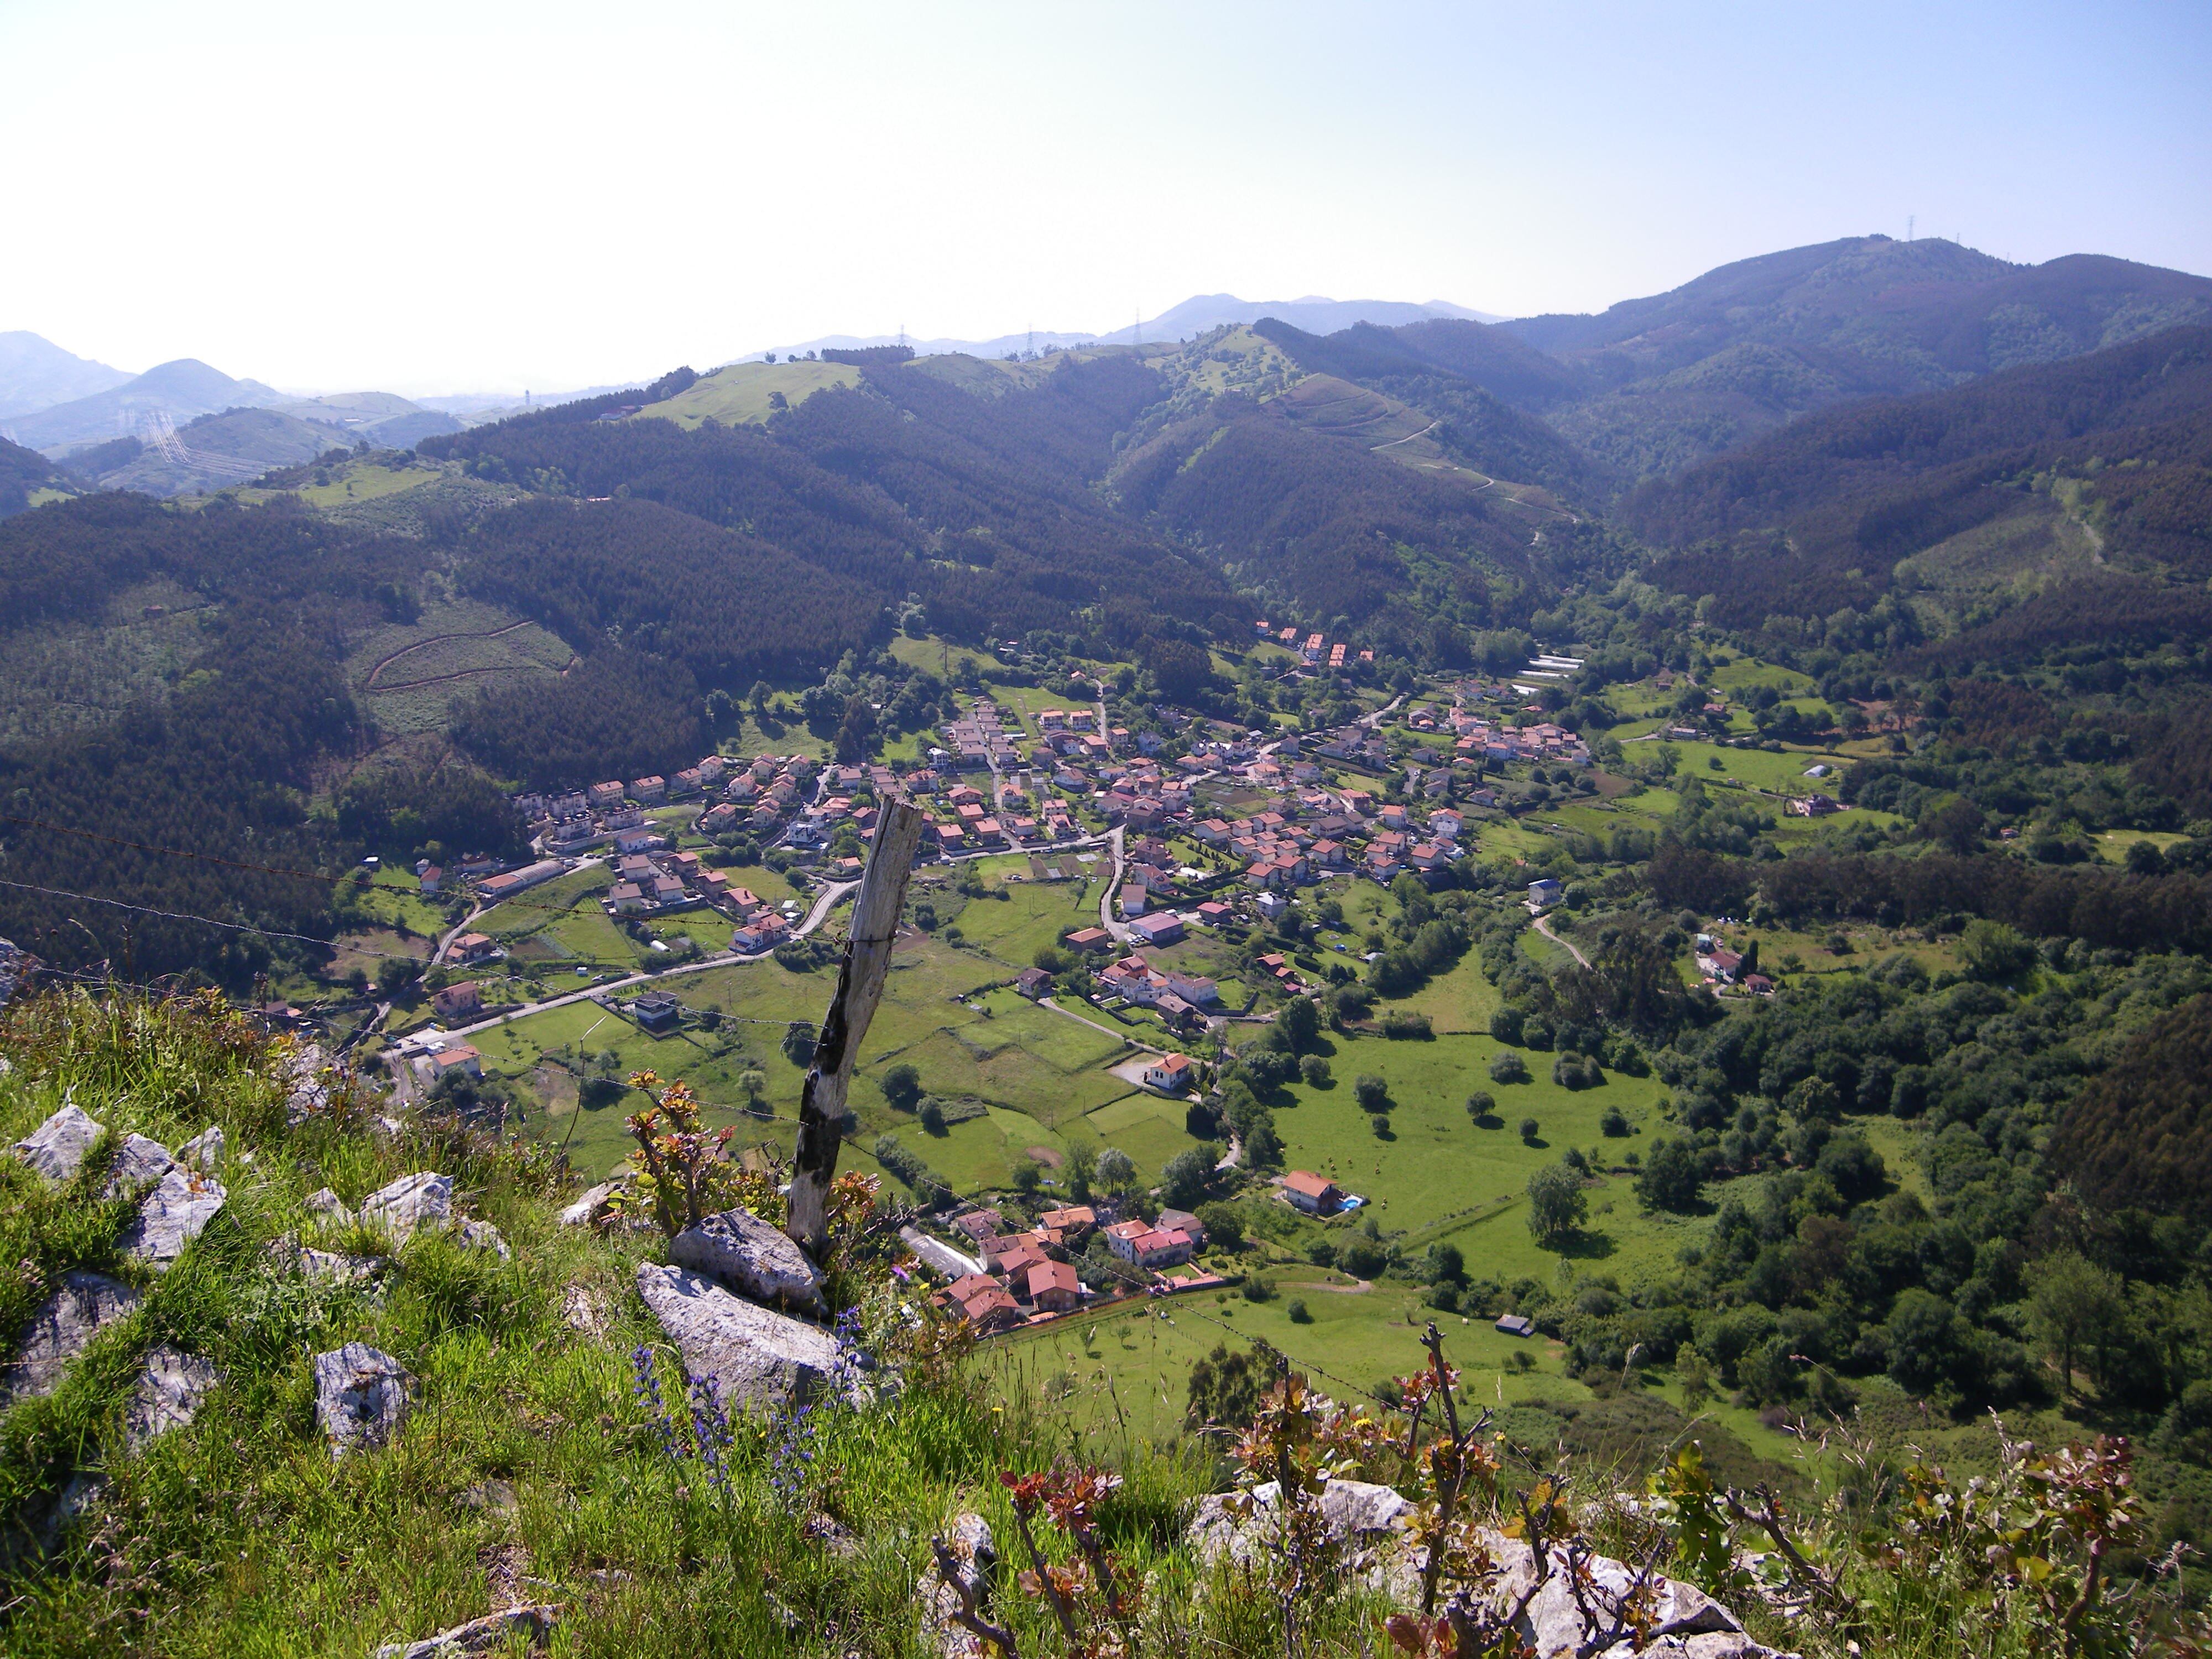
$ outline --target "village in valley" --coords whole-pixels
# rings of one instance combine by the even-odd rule
[[[1458,1238],[1519,1185],[1469,1146],[1456,1172],[1429,1158],[1417,1199],[1392,1174],[1410,1123],[1455,1117],[1500,1049],[1489,1023],[1497,996],[1474,953],[1402,1009],[1389,997],[1346,1000],[1398,941],[1384,926],[1433,892],[1500,883],[1524,953],[1572,954],[1577,868],[1604,860],[1607,821],[1635,833],[1683,748],[1753,748],[1725,700],[1688,709],[1673,676],[1652,687],[1660,716],[1601,734],[1555,717],[1581,659],[1538,652],[1518,673],[1378,684],[1370,654],[1293,628],[1261,636],[1287,682],[1334,688],[1344,717],[1243,726],[1075,670],[1057,701],[1032,684],[979,682],[904,754],[848,763],[801,748],[708,755],[678,772],[516,796],[532,856],[514,866],[420,865],[418,895],[452,907],[412,1012],[395,1012],[374,1048],[405,1094],[446,1094],[604,1169],[627,1150],[617,1103],[629,1069],[693,1077],[738,1124],[744,1157],[770,1168],[784,1155],[802,1030],[884,808],[906,800],[927,816],[889,999],[848,1120],[848,1157],[904,1184],[921,1204],[908,1238],[946,1304],[988,1334],[1116,1301],[1260,1285],[1283,1263],[1352,1285],[1414,1243]],[[1292,1068],[1273,1098],[1354,1121],[1380,1163],[1304,1111],[1279,1113],[1267,1167],[1249,1169],[1220,1086],[1296,1003],[1322,1009],[1339,1053],[1377,1051],[1358,1088],[1372,1117],[1334,1105],[1355,1082],[1316,1054]],[[1683,949],[1683,978],[1724,994],[1767,994],[1772,984],[1715,917]],[[1785,817],[1828,815],[1818,761],[1788,789],[1759,791]],[[1652,1079],[1619,1075],[1613,1099],[1656,1129],[1664,1100]],[[1200,1199],[1243,1189],[1242,1217],[1209,1233]],[[1276,1205],[1279,1226],[1248,1226],[1255,1196]],[[1420,1055],[1424,1099],[1400,1080]]]

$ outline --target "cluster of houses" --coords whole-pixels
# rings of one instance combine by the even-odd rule
[[[1466,819],[1460,811],[1449,805],[1435,807],[1417,818],[1415,810],[1396,803],[1381,803],[1367,790],[1315,788],[1288,793],[1268,810],[1234,822],[1214,818],[1200,821],[1190,828],[1196,840],[1231,852],[1245,863],[1244,884],[1263,893],[1281,891],[1356,871],[1386,885],[1407,871],[1424,875],[1443,871],[1461,856]]]
[[[1131,1006],[1153,1009],[1172,1029],[1197,1030],[1204,1026],[1207,1011],[1218,1006],[1218,986],[1212,978],[1180,969],[1158,966],[1137,953],[1130,953],[1099,971],[1095,977],[1102,991]]]
[[[1257,635],[1297,651],[1308,666],[1342,670],[1352,660],[1373,663],[1376,653],[1370,648],[1355,649],[1348,641],[1329,641],[1322,632],[1304,633],[1293,624],[1275,628],[1263,618],[1255,624]]]
[[[1589,765],[1592,760],[1585,741],[1577,733],[1548,720],[1519,726],[1510,724],[1500,715],[1487,714],[1462,704],[1448,708],[1414,704],[1405,712],[1404,723],[1416,732],[1449,733],[1454,739],[1454,765],[1475,769],[1498,770],[1520,762]]]
[[[1170,1209],[1162,1211],[1155,1221],[1132,1218],[1103,1224],[1094,1207],[1076,1205],[1044,1212],[1029,1230],[1009,1233],[1001,1211],[981,1206],[956,1217],[951,1224],[966,1247],[980,1255],[986,1271],[957,1277],[938,1297],[939,1304],[960,1314],[979,1334],[987,1334],[1075,1310],[1092,1298],[1094,1291],[1082,1283],[1073,1258],[1082,1254],[1094,1232],[1102,1231],[1114,1258],[1127,1266],[1110,1291],[1149,1283],[1151,1276],[1190,1262],[1206,1240],[1204,1227],[1194,1213]],[[1169,1280],[1171,1288],[1193,1288],[1220,1282],[1212,1276],[1194,1274]]]
[[[740,763],[714,754],[671,776],[651,775],[628,781],[607,780],[574,791],[523,793],[513,802],[544,852],[574,854],[611,842],[617,852],[643,850],[643,839],[653,833],[645,811],[670,803],[697,799],[711,801],[706,816],[716,819],[710,834],[724,829],[769,832],[810,793],[816,763],[807,756],[766,757]]]
[[[1758,971],[1744,972],[1741,954],[1723,945],[1716,936],[1700,933],[1694,940],[1694,963],[1707,985],[1715,988],[1725,985],[1735,985],[1753,994],[1766,994],[1773,991],[1773,981]]]
[[[744,886],[732,883],[726,872],[704,866],[696,854],[660,848],[649,853],[619,856],[615,863],[616,881],[601,900],[602,908],[612,917],[656,915],[709,907],[732,920],[732,949],[744,954],[759,954],[793,937],[792,918]]]

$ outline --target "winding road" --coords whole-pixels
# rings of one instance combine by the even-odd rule
[[[1565,948],[1583,968],[1590,969],[1591,963],[1575,945],[1555,933],[1552,929],[1546,917],[1539,915],[1534,918],[1533,926],[1535,931],[1553,943]]]

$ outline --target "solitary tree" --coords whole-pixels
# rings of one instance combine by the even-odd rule
[[[900,1063],[885,1073],[880,1085],[887,1102],[896,1109],[907,1112],[914,1109],[922,1093],[921,1080],[917,1068],[909,1063]]]
[[[1362,1074],[1355,1082],[1355,1096],[1362,1109],[1371,1113],[1382,1113],[1388,1109],[1389,1100],[1387,1083],[1382,1077],[1372,1074]]]
[[[749,1111],[757,1115],[764,1112],[764,1099],[768,1079],[764,1073],[757,1068],[748,1067],[740,1073],[738,1082]]]
[[[1136,1165],[1127,1153],[1116,1147],[1108,1147],[1097,1155],[1095,1170],[1095,1179],[1098,1185],[1116,1194],[1126,1193],[1134,1186],[1137,1176]]]
[[[1527,1190],[1529,1206],[1528,1225],[1539,1247],[1555,1249],[1570,1240],[1587,1217],[1587,1200],[1578,1175],[1564,1164],[1554,1164],[1538,1170],[1528,1181]]]
[[[2109,1328],[2118,1320],[2122,1305],[2120,1286],[2113,1276],[2073,1250],[2066,1249],[2045,1256],[2029,1271],[2029,1322],[2037,1342],[2060,1369],[2062,1393],[2071,1394],[2076,1356],[2084,1346],[2102,1346]]]
[[[1277,1016],[1277,1026],[1293,1053],[1302,1052],[1311,1046],[1319,1035],[1320,1021],[1318,1012],[1312,1001],[1303,996],[1297,996],[1286,1004]]]
[[[1212,1162],[1204,1152],[1194,1148],[1178,1152],[1166,1163],[1162,1170],[1162,1194],[1168,1203],[1178,1208],[1191,1209],[1204,1198],[1212,1171]]]
[[[1068,1194],[1079,1202],[1087,1200],[1091,1195],[1092,1178],[1097,1162],[1096,1150],[1085,1144],[1079,1142],[1069,1147],[1065,1158],[1064,1170]]]

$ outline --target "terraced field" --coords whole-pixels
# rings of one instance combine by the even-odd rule
[[[574,653],[562,641],[537,625],[492,606],[460,600],[425,606],[416,623],[378,628],[358,642],[344,665],[349,684],[386,732],[398,734],[443,729],[451,703],[483,687],[533,677],[550,679],[574,662]]]

